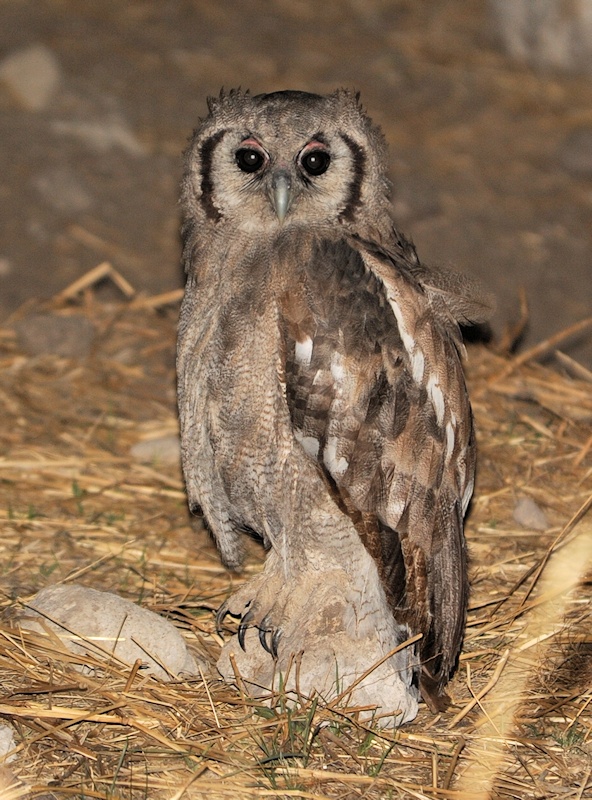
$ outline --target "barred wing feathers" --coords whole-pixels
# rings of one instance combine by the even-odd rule
[[[300,286],[284,298],[282,309],[285,330],[286,390],[295,435],[309,456],[317,461],[337,502],[350,517],[376,563],[396,620],[407,623],[413,633],[422,632],[423,696],[435,706],[455,665],[462,642],[467,600],[466,559],[462,519],[472,492],[475,455],[471,413],[460,361],[462,346],[457,323],[441,294],[425,288],[412,247],[398,238],[388,250],[360,239],[315,241],[303,263]]]

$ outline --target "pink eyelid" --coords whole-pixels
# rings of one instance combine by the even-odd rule
[[[260,152],[264,155],[267,155],[265,151],[257,140],[251,137],[242,140],[239,147],[244,148],[251,148],[256,150]]]
[[[314,150],[317,150],[325,152],[329,152],[329,149],[326,144],[317,140],[312,140],[301,150],[301,156],[302,156]]]
[[[300,153],[300,157],[312,151],[317,150],[325,152],[329,152],[329,150],[325,143],[316,140],[312,140],[307,143]],[[268,156],[266,152],[257,140],[251,137],[249,137],[241,141],[240,146],[242,148],[251,148],[258,151],[267,158]]]

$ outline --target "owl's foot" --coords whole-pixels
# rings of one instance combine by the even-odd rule
[[[227,617],[237,618],[239,622],[235,636],[242,650],[246,652],[247,630],[257,631],[259,646],[276,661],[278,657],[278,648],[283,632],[281,624],[282,603],[278,601],[279,588],[273,576],[263,572],[246,583],[234,594],[220,606],[216,615],[216,628],[219,634],[223,633],[224,623]],[[254,642],[252,646],[257,646]]]
[[[258,630],[259,641],[264,650],[271,655],[273,659],[277,659],[278,655],[278,645],[283,631],[279,628],[272,628],[269,618],[265,617],[259,625],[254,625]],[[245,642],[245,637],[248,628],[254,624],[255,616],[255,612],[253,608],[248,608],[241,617],[236,636],[241,647],[246,653]],[[223,632],[223,626],[226,616],[236,616],[230,611],[228,601],[221,605],[216,614],[216,629],[220,636]]]
[[[399,724],[413,718],[417,712],[418,693],[417,689],[418,669],[413,647],[406,647],[389,657],[389,653],[408,638],[407,628],[396,624],[386,603],[370,591],[363,594],[346,573],[340,570],[303,572],[288,582],[280,573],[265,571],[245,584],[220,608],[217,616],[220,629],[229,615],[240,619],[236,632],[224,645],[218,664],[219,671],[228,682],[240,680],[253,696],[262,697],[281,688],[296,697],[319,695],[326,701],[342,696],[349,707],[363,708],[362,717],[374,717],[383,725]]]

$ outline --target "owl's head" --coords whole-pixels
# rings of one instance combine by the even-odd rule
[[[359,104],[358,95],[340,89],[327,97],[298,91],[283,91],[253,96],[237,90],[208,101],[210,113],[195,132],[187,151],[182,197],[186,218],[211,224],[229,223],[234,231],[271,232],[297,225],[326,227],[341,224],[357,226],[366,223],[374,227],[388,212],[388,182],[386,178],[386,147],[380,130],[374,126]]]

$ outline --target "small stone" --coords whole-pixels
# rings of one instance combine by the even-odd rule
[[[56,167],[43,172],[35,177],[33,181],[34,187],[50,207],[59,212],[69,214],[81,213],[90,209],[93,204],[93,198],[72,169],[65,167]]]
[[[26,48],[15,51],[7,56],[0,64],[0,79],[20,105],[31,111],[39,111],[48,107],[57,91],[61,82],[61,69],[56,57],[50,49],[40,44],[35,44]]]
[[[546,530],[550,527],[546,516],[544,512],[532,498],[524,496],[519,498],[516,503],[513,512],[513,520],[525,528],[542,531]]]
[[[21,628],[42,632],[48,630],[57,635],[71,652],[80,653],[87,652],[106,660],[111,654],[131,666],[140,658],[143,665],[141,674],[151,674],[166,682],[180,675],[199,675],[199,665],[189,651],[181,633],[166,619],[111,592],[102,592],[79,584],[49,586],[35,595],[18,619]]]
[[[179,464],[180,460],[180,441],[178,435],[169,435],[156,438],[144,440],[133,445],[130,451],[131,456],[142,463],[153,463],[167,465]]]
[[[558,153],[558,157],[561,164],[567,171],[577,176],[584,177],[592,177],[592,128],[581,128],[570,133],[560,146]]]
[[[15,748],[16,746],[14,738],[14,729],[10,726],[0,722],[0,762],[11,763],[16,757],[15,753],[6,758],[7,754]]]
[[[4,256],[0,256],[0,277],[7,277],[12,273],[13,269],[12,263],[9,258]]]
[[[553,69],[592,74],[592,0],[579,0],[575,3],[563,0],[489,0],[491,24],[497,32],[505,49],[512,57],[529,64],[538,69]]]
[[[98,153],[102,154],[115,149],[120,149],[135,157],[145,156],[147,152],[146,148],[138,139],[126,121],[120,118],[109,118],[102,120],[56,120],[51,123],[51,130],[56,134],[71,136],[78,139]]]
[[[16,331],[18,345],[27,354],[33,356],[52,354],[68,358],[86,358],[90,353],[95,333],[93,325],[86,317],[78,316],[65,317],[52,314],[35,314],[18,321],[14,326]]]

